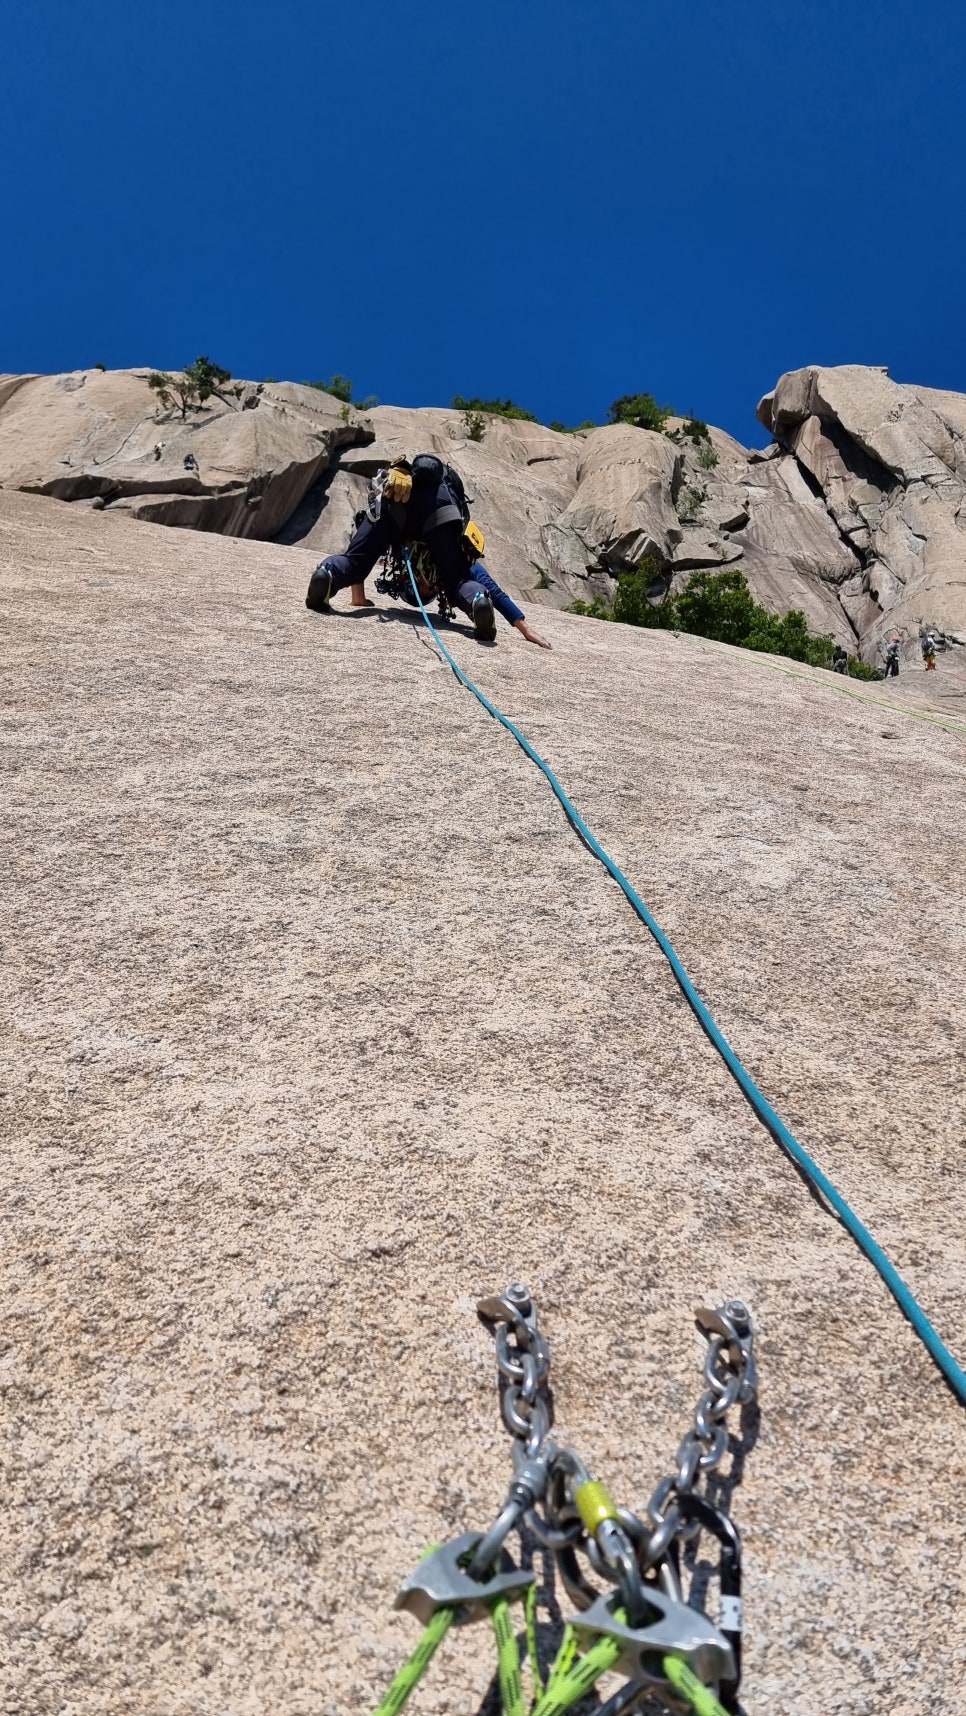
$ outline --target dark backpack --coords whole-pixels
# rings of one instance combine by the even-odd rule
[[[423,453],[416,456],[412,462],[413,489],[445,484],[460,512],[464,526],[470,521],[470,507],[462,479],[453,467],[432,454]]]

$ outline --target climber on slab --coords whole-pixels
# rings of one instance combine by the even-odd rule
[[[462,481],[453,469],[431,454],[419,454],[411,461],[399,458],[370,481],[366,510],[357,516],[355,532],[344,554],[326,558],[314,571],[306,597],[306,606],[315,612],[327,612],[333,595],[347,586],[353,586],[353,604],[358,606],[364,580],[379,558],[395,553],[400,555],[409,544],[421,544],[427,549],[437,590],[451,607],[459,608],[472,619],[475,635],[482,642],[495,642],[497,610],[530,642],[549,650],[550,644],[527,623],[525,615],[482,566],[483,534],[471,521]]]

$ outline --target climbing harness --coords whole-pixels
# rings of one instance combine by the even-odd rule
[[[513,1283],[503,1295],[481,1298],[476,1312],[495,1339],[502,1417],[512,1439],[513,1478],[504,1505],[488,1533],[470,1532],[432,1549],[403,1583],[394,1606],[412,1613],[426,1628],[421,1642],[394,1680],[375,1716],[398,1716],[450,1627],[490,1619],[495,1634],[503,1716],[527,1716],[511,1603],[523,1601],[527,1660],[535,1694],[530,1716],[559,1716],[591,1691],[604,1672],[623,1674],[626,1684],[600,1711],[617,1716],[656,1694],[670,1711],[722,1716],[736,1709],[740,1681],[741,1547],[737,1531],[723,1506],[718,1468],[729,1444],[726,1416],[734,1406],[754,1403],[757,1385],[750,1314],[740,1301],[696,1312],[696,1323],[708,1342],[704,1363],[705,1390],[675,1457],[675,1471],[657,1485],[642,1517],[618,1505],[575,1452],[554,1440],[549,1345],[539,1330],[536,1307],[526,1286]],[[532,1568],[516,1564],[506,1546],[511,1531],[526,1529],[537,1541],[574,1607],[546,1683],[542,1680],[537,1637],[538,1580]],[[683,1597],[683,1575],[694,1568],[702,1531],[719,1544],[720,1624],[716,1627],[697,1604],[697,1580],[692,1576],[689,1603]]]
[[[411,572],[418,582],[419,590],[427,601],[436,598],[438,607],[437,618],[447,624],[455,613],[455,609],[438,582],[436,569],[429,551],[424,544],[408,544],[399,548],[391,547],[384,558],[384,571],[375,579],[375,587],[378,593],[415,605]]]
[[[422,543],[410,543],[397,547],[392,545],[383,559],[383,572],[374,580],[377,592],[415,607],[410,567],[418,582],[419,591],[425,601],[437,600],[439,620],[448,623],[457,611],[440,584],[434,561],[428,547]],[[463,546],[471,565],[483,555],[483,534],[471,521],[464,530]]]
[[[633,887],[582,819],[551,769],[517,726],[494,705],[459,666],[435,630],[411,574],[412,587],[422,615],[440,651],[459,681],[474,695],[487,712],[507,730],[544,775],[575,831],[620,887],[627,900],[655,940],[698,1021],[767,1130],[829,1206],[868,1257],[962,1404],[966,1405],[966,1375],[887,1256],[841,1194],[788,1129],[760,1091],[703,1002],[669,939]]]

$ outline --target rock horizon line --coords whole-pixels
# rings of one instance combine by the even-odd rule
[[[478,408],[478,400],[448,407],[356,406],[314,384],[228,379],[201,400],[181,402],[149,386],[150,369],[82,369],[59,375],[0,375],[0,485],[157,524],[286,543],[324,555],[344,547],[371,474],[396,454],[431,450],[459,468],[487,539],[487,557],[502,585],[527,602],[565,608],[578,598],[611,597],[618,577],[647,558],[656,567],[655,595],[679,589],[692,572],[740,565],[755,599],[773,614],[802,609],[810,628],[873,662],[895,632],[912,659],[924,628],[935,632],[947,666],[966,676],[966,395],[892,381],[885,367],[844,365],[791,370],[759,402],[757,417],[772,439],[762,449],[748,449],[723,430],[671,415],[659,430],[621,422],[570,431]]]

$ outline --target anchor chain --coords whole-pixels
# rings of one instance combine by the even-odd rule
[[[517,1282],[501,1296],[480,1300],[477,1314],[494,1335],[503,1420],[511,1435],[515,1474],[506,1503],[490,1533],[481,1542],[473,1564],[476,1574],[483,1572],[513,1527],[524,1522],[555,1559],[560,1578],[585,1627],[613,1629],[617,1608],[632,1630],[653,1628],[660,1613],[666,1621],[683,1608],[680,1549],[706,1530],[718,1541],[721,1612],[717,1638],[723,1650],[695,1640],[692,1649],[703,1656],[706,1680],[719,1684],[726,1703],[734,1704],[740,1678],[741,1626],[741,1545],[734,1523],[714,1503],[708,1490],[728,1448],[727,1416],[733,1407],[753,1402],[757,1388],[751,1319],[745,1304],[733,1299],[718,1309],[699,1308],[695,1323],[708,1342],[703,1368],[705,1388],[675,1455],[675,1470],[656,1485],[643,1517],[613,1502],[605,1487],[594,1479],[578,1454],[551,1439],[553,1412],[549,1381],[549,1348],[539,1329],[536,1307],[527,1288]],[[666,1674],[654,1674],[653,1648],[636,1669],[672,1697]],[[583,1563],[606,1584],[617,1587],[618,1598],[602,1596],[585,1574]],[[622,1666],[633,1675],[635,1665],[626,1651]]]
[[[704,1359],[704,1378],[707,1385],[695,1411],[693,1424],[682,1440],[675,1455],[676,1471],[659,1482],[647,1506],[647,1517],[653,1528],[643,1556],[645,1566],[660,1562],[675,1537],[683,1540],[697,1536],[702,1528],[696,1518],[685,1523],[680,1504],[693,1495],[702,1477],[708,1479],[720,1464],[729,1443],[725,1418],[734,1405],[751,1403],[758,1388],[750,1316],[742,1301],[730,1301],[717,1312],[703,1307],[696,1314],[696,1323],[710,1342]]]
[[[705,1385],[691,1425],[677,1448],[674,1471],[656,1486],[643,1517],[617,1504],[576,1453],[554,1438],[549,1346],[539,1329],[536,1306],[526,1286],[515,1282],[502,1294],[480,1299],[477,1313],[494,1337],[502,1416],[512,1440],[513,1475],[505,1502],[488,1533],[471,1532],[431,1553],[406,1580],[395,1603],[423,1621],[435,1641],[449,1627],[491,1617],[498,1643],[501,1687],[508,1716],[524,1716],[516,1641],[508,1619],[508,1603],[521,1598],[526,1606],[527,1632],[537,1700],[531,1716],[555,1716],[575,1703],[609,1667],[626,1675],[626,1685],[605,1708],[616,1716],[657,1692],[669,1709],[722,1715],[735,1709],[740,1678],[740,1538],[731,1520],[712,1498],[711,1487],[728,1445],[727,1414],[754,1399],[757,1385],[750,1314],[740,1300],[696,1312],[696,1323],[708,1342],[703,1371]],[[505,1545],[510,1532],[525,1525],[551,1555],[574,1609],[547,1686],[543,1691],[534,1654],[536,1575],[516,1566]],[[681,1549],[704,1530],[719,1542],[720,1626],[682,1600]],[[395,1716],[425,1665],[417,1650],[387,1696],[377,1716]]]

